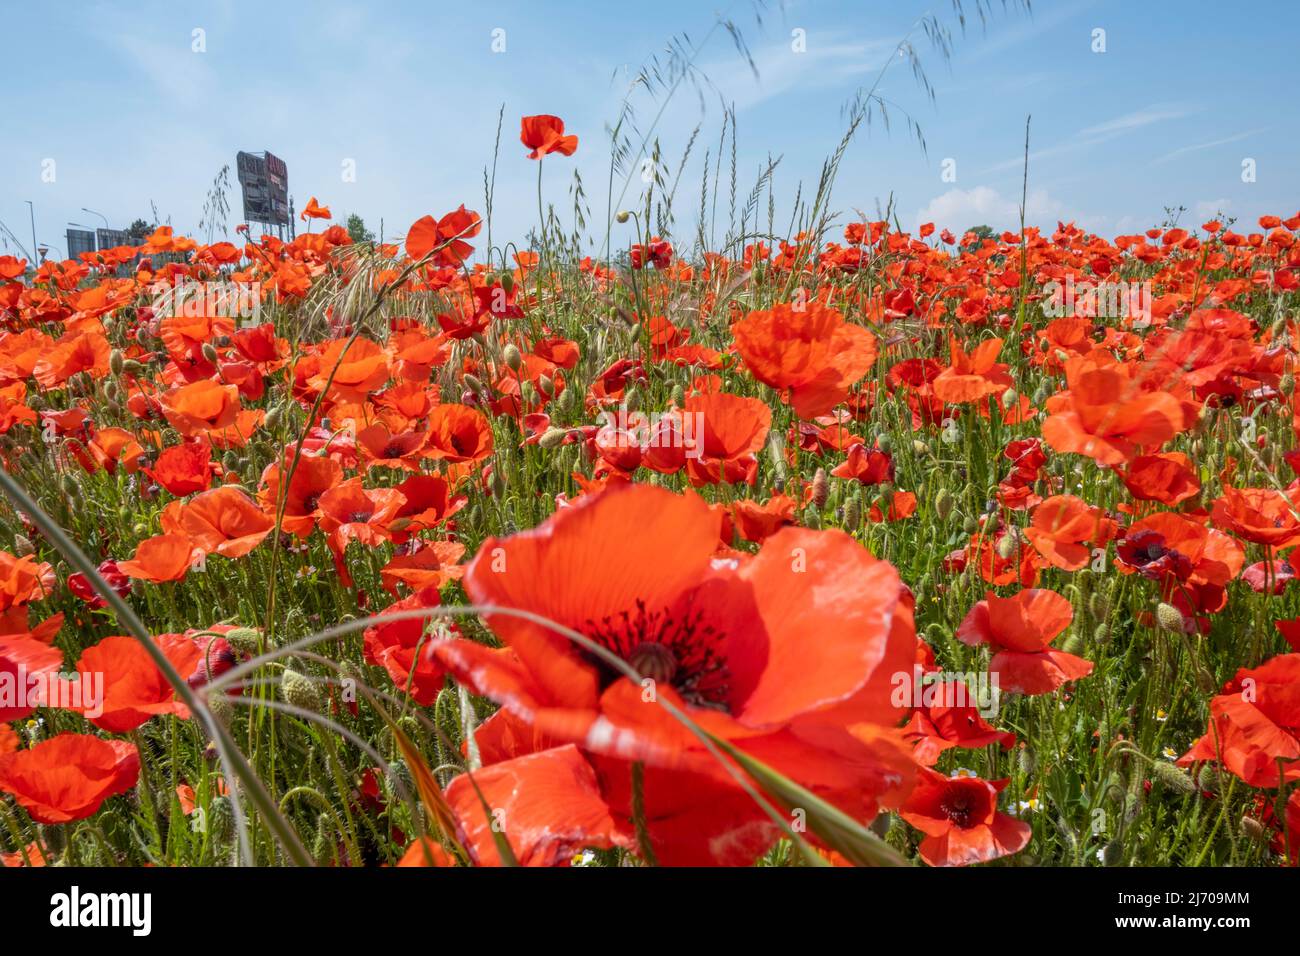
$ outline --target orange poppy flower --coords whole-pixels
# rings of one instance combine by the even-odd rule
[[[205,490],[210,486],[213,473],[217,466],[211,461],[211,448],[200,440],[168,447],[161,452],[152,467],[145,467],[144,471],[156,482],[174,496],[183,497],[194,492]]]
[[[131,559],[117,561],[118,570],[129,577],[153,582],[178,581],[184,579],[197,556],[203,553],[184,534],[167,533],[142,540]]]
[[[329,206],[319,206],[316,196],[312,196],[305,207],[300,211],[300,220],[305,221],[309,218],[318,219],[329,219],[333,217]]]
[[[1008,371],[1008,364],[996,362],[1003,343],[1003,339],[993,338],[982,340],[969,355],[953,336],[950,340],[950,364],[934,380],[932,385],[935,396],[946,404],[960,404],[976,402],[989,397],[1002,394],[1015,383]]]
[[[1203,762],[1222,762],[1223,768],[1253,787],[1276,788],[1281,782],[1300,780],[1300,699],[1295,691],[1300,685],[1300,652],[1274,657],[1259,667],[1239,670],[1223,692],[1210,700],[1210,720],[1208,730],[1177,762],[1183,766]]]
[[[206,553],[215,553],[231,559],[246,555],[259,545],[271,532],[274,526],[274,519],[262,511],[244,491],[233,487],[221,487],[200,493],[180,507],[179,529],[197,547]]]
[[[140,759],[135,746],[127,741],[106,740],[90,735],[62,733],[31,748],[0,756],[0,792],[10,793],[36,822],[49,825],[82,819],[94,814],[109,797],[127,792],[136,785],[140,770]]]
[[[458,267],[473,251],[473,247],[463,240],[476,236],[481,228],[481,219],[477,213],[469,211],[463,206],[435,221],[431,215],[421,218],[408,229],[406,240],[407,255],[413,260],[420,260],[437,250],[430,261],[432,266]]]
[[[129,636],[109,636],[83,651],[77,667],[82,680],[89,681],[92,675],[103,675],[103,700],[96,702],[97,715],[85,714],[90,723],[110,733],[126,733],[139,727],[155,716],[169,714],[188,719],[189,709],[175,698],[174,689],[136,638]],[[201,651],[195,642],[181,635],[167,634],[156,639],[169,660],[180,674],[189,675],[200,661]]]
[[[1137,456],[1120,475],[1129,493],[1139,500],[1157,501],[1172,507],[1199,494],[1201,484],[1191,460],[1179,451]]]
[[[988,591],[986,598],[975,605],[960,625],[955,636],[967,645],[991,644],[995,652],[989,664],[989,673],[997,677],[1001,688],[1007,692],[1031,695],[1050,693],[1066,682],[1087,676],[1093,670],[1092,662],[1050,647],[1051,643],[1072,622],[1073,610],[1068,599],[1053,591],[1044,589],[1024,589],[1007,599]]]
[[[182,436],[192,438],[235,425],[241,408],[237,386],[223,385],[211,380],[202,380],[171,389],[161,397],[162,409],[168,421]]]
[[[736,346],[747,367],[757,380],[789,396],[790,403],[800,418],[811,419],[826,413],[848,397],[850,387],[860,380],[876,361],[877,348],[874,336],[865,328],[846,322],[838,311],[812,301],[801,308],[781,303],[768,310],[751,312],[731,328]]]
[[[546,114],[523,117],[521,121],[521,143],[532,151],[527,156],[531,159],[540,159],[544,156],[556,152],[566,156],[573,155],[578,145],[578,136],[564,134],[565,124],[558,116]]]
[[[1220,498],[1215,501],[1212,511],[1212,520],[1225,530],[1244,540],[1274,548],[1287,548],[1300,543],[1300,516],[1295,498],[1274,489],[1258,488],[1240,489],[1225,487]]]
[[[56,674],[63,665],[63,653],[58,649],[25,633],[14,633],[0,636],[0,727],[6,722],[20,720],[31,715],[41,702],[28,692],[34,688],[29,678],[43,678]]]
[[[1162,391],[1143,391],[1133,368],[1119,362],[1107,351],[1098,349],[1083,357],[1066,362],[1067,390],[1049,398],[1045,404],[1050,416],[1042,424],[1042,438],[1057,451],[1083,454],[1105,465],[1119,465],[1137,456],[1141,447],[1158,447],[1183,430],[1185,423],[1183,406],[1173,395]]]
[[[1048,564],[1066,571],[1077,571],[1086,566],[1091,558],[1092,548],[1085,546],[1104,547],[1117,533],[1117,523],[1106,516],[1103,509],[1090,506],[1080,498],[1068,495],[1045,498],[1034,510],[1030,526],[1024,529],[1025,535]]]
[[[489,456],[493,449],[493,438],[490,423],[484,414],[470,406],[448,403],[436,406],[429,415],[429,436],[423,455],[427,458],[455,463],[479,461]]]
[[[302,454],[289,482],[285,496],[282,529],[301,538],[309,537],[321,515],[319,504],[321,496],[342,482],[343,468],[338,461],[325,455]],[[258,494],[259,502],[267,513],[274,516],[279,505],[278,497],[284,484],[280,466],[273,463],[264,470]],[[285,473],[292,458],[290,454],[285,456]]]
[[[475,603],[524,609],[587,635],[654,683],[636,685],[546,628],[518,618],[493,615],[486,620],[510,653],[465,640],[438,641],[434,652],[462,681],[559,745],[570,741],[608,761],[611,807],[625,806],[630,759],[662,769],[663,830],[650,810],[651,839],[662,858],[736,860],[778,837],[691,735],[659,707],[646,707],[641,694],[650,685],[709,729],[866,819],[902,794],[911,765],[889,700],[889,674],[911,666],[915,641],[910,603],[905,603],[898,573],[841,532],[786,528],[769,537],[757,556],[714,565],[720,518],[701,499],[643,485],[624,485],[584,497],[537,528],[503,540],[487,539],[465,574],[464,588]],[[816,634],[817,655],[806,653],[809,634]]]

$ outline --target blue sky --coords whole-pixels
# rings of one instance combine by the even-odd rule
[[[483,207],[483,167],[491,163],[498,109],[505,104],[493,240],[521,239],[537,218],[537,169],[517,140],[520,115],[558,113],[581,139],[578,155],[544,163],[545,196],[568,218],[570,177],[581,172],[601,239],[610,148],[605,125],[616,118],[630,76],[676,34],[701,42],[715,21],[714,9],[689,0],[635,4],[556,1],[524,3],[227,2],[75,4],[54,15],[37,3],[5,6],[6,109],[0,112],[0,220],[30,246],[27,199],[35,204],[37,240],[62,254],[66,223],[103,224],[81,207],[96,209],[118,227],[157,211],[179,231],[195,232],[213,175],[241,149],[269,149],[285,159],[297,206],[314,194],[340,217],[353,211],[391,238],[424,213]],[[780,226],[800,182],[807,194],[844,130],[843,108],[858,88],[870,85],[916,17],[931,11],[954,26],[956,48],[949,64],[917,39],[936,97],[931,104],[899,62],[886,73],[880,92],[920,123],[928,148],[924,153],[900,125],[861,131],[845,156],[832,205],[848,219],[893,200],[904,227],[931,220],[958,230],[983,222],[1003,229],[1018,221],[1025,117],[1032,113],[1028,216],[1046,228],[1068,219],[1109,237],[1156,224],[1167,206],[1186,206],[1194,225],[1220,210],[1252,228],[1261,213],[1294,214],[1300,206],[1300,118],[1290,69],[1300,31],[1300,5],[1278,0],[1242,6],[1202,0],[1133,3],[1122,0],[1035,0],[1032,14],[996,12],[983,32],[975,21],[962,37],[946,0],[798,0],[770,5],[759,28],[747,0],[715,0],[744,30],[760,72],[756,81],[724,31],[715,31],[696,61],[715,86],[705,104],[687,88],[674,97],[655,129],[673,173],[693,127],[704,124],[679,188],[679,230],[692,235],[705,147],[717,150],[720,95],[737,106],[739,193],[746,196],[768,155],[782,157],[773,180]],[[641,97],[637,117],[648,128],[655,108]],[[1255,160],[1255,182],[1242,182],[1242,162]],[[491,50],[495,29],[505,30],[505,53]],[[1105,30],[1105,53],[1092,52],[1095,29]],[[806,51],[791,49],[795,30],[805,31]],[[944,159],[955,161],[955,182],[943,180]],[[343,181],[346,160],[355,161],[355,182]],[[615,228],[615,243],[628,241],[631,225]],[[201,29],[206,50],[194,53],[194,29]],[[230,228],[240,216],[236,187]],[[0,236],[0,254],[18,251]],[[642,186],[634,179],[625,206]]]

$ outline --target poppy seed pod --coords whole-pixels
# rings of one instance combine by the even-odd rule
[[[1181,611],[1172,605],[1161,601],[1157,606],[1156,615],[1157,623],[1162,629],[1181,634],[1185,629],[1185,620]]]
[[[279,684],[280,694],[286,703],[304,710],[320,713],[323,707],[323,701],[319,689],[313,680],[300,672],[286,669]]]

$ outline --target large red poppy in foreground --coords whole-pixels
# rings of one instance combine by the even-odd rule
[[[438,641],[435,653],[462,682],[503,705],[500,722],[513,728],[510,745],[499,750],[517,766],[492,773],[528,775],[521,754],[573,743],[596,773],[552,775],[584,784],[572,793],[548,783],[556,814],[568,799],[590,807],[594,786],[625,836],[630,825],[632,762],[644,763],[646,817],[654,851],[664,863],[749,863],[780,833],[693,735],[655,702],[669,700],[711,733],[727,740],[863,820],[904,797],[914,770],[889,696],[891,674],[911,671],[915,640],[910,598],[892,565],[875,558],[843,532],[785,528],[768,538],[757,556],[716,560],[720,517],[695,495],[681,496],[649,486],[630,485],[585,498],[530,532],[484,542],[463,583],[475,604],[523,609],[580,633],[632,666],[644,678],[636,684],[553,630],[517,617],[489,613],[486,621],[508,647],[499,651],[465,640]],[[551,768],[552,761],[531,760],[531,766]],[[619,836],[601,832],[604,844]]]

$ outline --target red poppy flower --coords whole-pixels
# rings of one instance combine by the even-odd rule
[[[1178,762],[1181,766],[1214,761],[1252,787],[1276,788],[1281,781],[1300,781],[1300,652],[1276,656],[1257,668],[1241,668],[1220,695],[1211,699],[1209,729]]]
[[[33,680],[56,674],[63,665],[63,653],[59,649],[25,634],[0,635],[0,724],[25,718],[34,712],[40,702],[29,694],[34,689]]]
[[[184,533],[193,544],[207,553],[215,553],[228,558],[239,558],[251,552],[270,534],[274,526],[274,519],[262,511],[249,495],[238,488],[226,486],[203,492],[181,506],[178,531]]]
[[[1106,516],[1103,509],[1092,507],[1080,498],[1068,495],[1046,498],[1034,509],[1030,526],[1024,529],[1026,536],[1047,563],[1067,571],[1078,571],[1087,565],[1092,553],[1088,543],[1094,547],[1103,547],[1117,534],[1117,523]]]
[[[687,710],[698,722],[864,819],[906,787],[910,763],[898,733],[888,691],[889,674],[910,666],[915,640],[910,603],[904,602],[897,572],[838,531],[780,530],[751,558],[714,565],[720,517],[700,500],[643,485],[625,485],[583,498],[530,532],[484,542],[463,582],[474,603],[524,609],[578,631],[623,659],[654,684],[637,686],[549,629],[518,618],[491,614],[487,622],[510,650],[495,651],[465,640],[439,641],[434,651],[471,689],[498,700],[506,711],[557,744],[573,742],[609,763],[598,766],[614,807],[625,800],[630,760],[643,761],[668,775],[659,785],[667,824],[659,831],[651,813],[651,839],[670,858],[736,860],[754,848],[748,841],[729,848],[726,834],[748,833],[759,846],[777,837],[751,803],[721,797],[738,793],[694,737],[662,710],[641,699],[647,685]],[[817,654],[807,653],[809,635],[816,635]]]
[[[531,150],[527,158],[537,159],[554,152],[567,156],[573,155],[578,145],[578,136],[564,134],[565,124],[558,116],[546,114],[523,117],[521,121],[521,143]]]
[[[1008,365],[996,361],[1003,343],[1001,339],[991,338],[982,342],[968,355],[957,339],[953,336],[950,340],[950,364],[933,381],[933,390],[937,398],[946,404],[959,404],[975,402],[1004,392],[1015,384],[1008,371]]]
[[[202,549],[197,547],[183,534],[170,533],[155,536],[140,542],[133,558],[116,562],[118,570],[129,577],[153,582],[180,581],[186,576],[196,557],[202,553]]]
[[[0,756],[0,792],[10,793],[38,824],[57,824],[85,818],[94,814],[108,797],[124,793],[136,785],[140,770],[140,759],[135,746],[127,741],[106,740],[90,735],[62,733],[29,749]]]
[[[1049,693],[1067,682],[1085,677],[1092,672],[1092,662],[1050,647],[1051,642],[1072,622],[1073,610],[1068,599],[1053,591],[1045,589],[1024,589],[1009,598],[1002,598],[991,591],[969,611],[956,632],[957,639],[972,646],[988,643],[996,650],[989,664],[989,674],[997,676],[1000,688],[1009,692],[1030,695]]]
[[[840,313],[813,301],[801,307],[781,303],[768,310],[751,312],[731,328],[737,348],[754,378],[785,394],[788,390],[790,402],[798,415],[809,420],[826,413],[848,397],[849,388],[861,379],[876,361],[877,348],[874,336],[865,328],[846,322]]]
[[[1028,842],[1032,834],[1032,826],[997,810],[997,795],[1007,786],[1008,780],[988,781],[973,777],[949,777],[929,769],[922,769],[916,786],[900,811],[904,820],[927,835],[918,848],[921,856],[930,866],[961,866],[985,862],[1019,852]]]
[[[143,469],[151,478],[173,495],[183,497],[194,492],[205,490],[210,486],[212,475],[216,467],[212,461],[210,447],[203,442],[186,442],[164,449],[159,455],[153,466]]]
[[[493,448],[493,437],[489,421],[481,412],[469,406],[449,403],[436,406],[429,416],[430,431],[424,453],[427,458],[444,460],[453,463],[478,461],[490,456]]]
[[[188,707],[175,699],[174,689],[136,638],[129,636],[109,636],[83,651],[77,666],[82,681],[89,682],[103,675],[103,700],[82,703],[87,719],[95,726],[112,733],[125,733],[135,729],[157,715],[171,714],[184,718],[189,716]],[[181,635],[171,634],[157,637],[158,643],[179,674],[188,676],[200,661],[201,653],[195,642]]]
[[[1300,543],[1300,512],[1293,497],[1273,489],[1261,488],[1239,489],[1225,486],[1222,496],[1214,502],[1212,520],[1225,530],[1244,540],[1274,548],[1288,548]]]
[[[1085,356],[1066,362],[1067,390],[1049,398],[1045,404],[1050,416],[1042,424],[1043,439],[1057,451],[1080,453],[1106,465],[1119,465],[1137,456],[1140,448],[1156,448],[1183,430],[1185,419],[1182,403],[1165,391],[1146,391],[1133,368],[1116,360],[1108,351],[1097,349]]]

